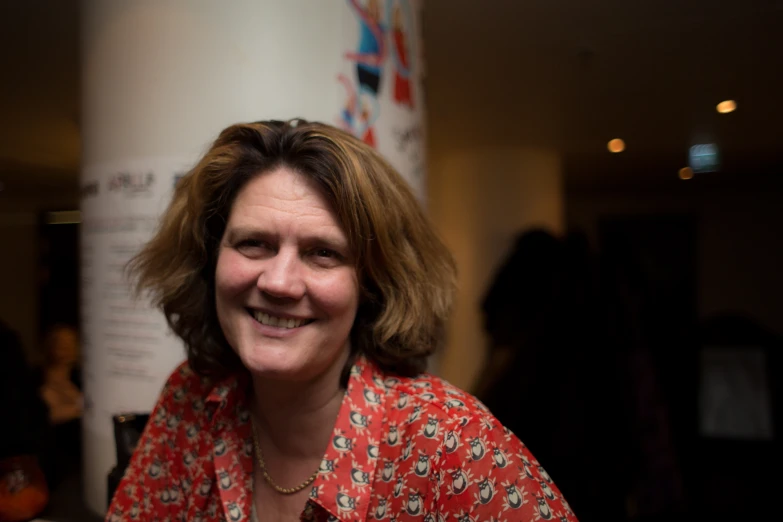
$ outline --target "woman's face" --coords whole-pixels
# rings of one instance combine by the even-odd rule
[[[226,339],[248,369],[259,376],[287,380],[308,380],[327,372],[349,349],[349,334],[355,318],[359,299],[359,284],[348,239],[329,204],[311,180],[285,167],[258,176],[241,189],[233,205],[219,249],[215,278],[217,316]]]

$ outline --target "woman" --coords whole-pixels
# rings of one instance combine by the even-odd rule
[[[441,344],[456,285],[453,259],[433,231],[406,182],[370,147],[343,131],[321,124],[298,120],[235,125],[224,130],[198,165],[180,181],[157,234],[129,266],[139,291],[150,291],[188,350],[188,360],[170,376],[107,515],[107,520],[344,520],[527,520],[574,517],[558,490],[525,447],[472,397],[423,372],[426,358]]]

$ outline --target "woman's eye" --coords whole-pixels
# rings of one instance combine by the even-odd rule
[[[244,253],[254,253],[258,251],[267,247],[267,244],[263,241],[251,239],[246,239],[238,242],[236,246],[237,250]]]
[[[319,264],[325,266],[335,266],[343,263],[345,260],[344,256],[337,251],[327,248],[317,248],[311,251],[312,258]]]

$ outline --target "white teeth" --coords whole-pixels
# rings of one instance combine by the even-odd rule
[[[305,319],[281,318],[257,311],[254,314],[255,319],[262,324],[276,327],[289,329],[298,327],[305,323]]]

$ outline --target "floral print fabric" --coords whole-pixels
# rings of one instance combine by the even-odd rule
[[[575,516],[551,478],[518,438],[503,427],[479,401],[436,377],[424,374],[412,379],[388,375],[362,357],[352,368],[343,402],[308,502],[303,508],[302,520],[355,522],[362,521],[478,522],[491,521],[576,521]],[[247,394],[248,378],[237,376],[215,385],[193,373],[186,362],[170,375],[107,514],[106,520],[213,521],[247,521],[251,519],[254,457]]]

